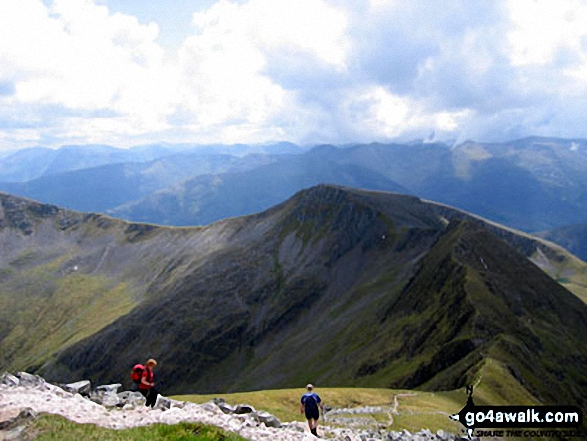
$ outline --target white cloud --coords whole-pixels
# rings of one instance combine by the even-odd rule
[[[362,91],[348,96],[345,103],[346,119],[354,126],[354,130],[364,136],[372,136],[376,140],[394,139],[403,135],[418,137],[428,137],[432,131],[437,134],[451,133],[459,129],[462,123],[472,116],[469,110],[436,112],[427,108],[425,103],[408,97],[401,97],[380,86],[375,85],[366,88]]]
[[[200,31],[200,35],[206,34],[221,41],[230,41],[239,40],[260,51],[289,50],[310,53],[322,61],[344,67],[348,42],[345,41],[346,13],[337,9],[320,0],[301,0],[286,2],[280,2],[272,0],[251,0],[242,4],[233,3],[226,0],[221,0],[208,10],[194,14],[193,22]]]
[[[89,108],[119,106],[129,86],[146,74],[151,75],[152,70],[159,68],[163,53],[153,42],[157,34],[156,25],[141,26],[134,18],[120,15],[109,16],[106,8],[87,1],[57,0],[49,11],[40,2],[28,0],[7,0],[2,6],[0,29],[2,41],[11,43],[3,45],[4,68],[2,74],[10,80],[16,81],[16,99],[25,102],[38,102],[62,104],[70,108]]]
[[[56,0],[49,10],[40,1],[26,0],[5,0],[0,7],[0,40],[4,42],[0,49],[0,80],[14,83],[14,95],[3,99],[3,106],[19,107],[33,105],[37,107],[37,118],[55,120],[42,114],[44,106],[50,105],[72,110],[93,111],[106,109],[120,115],[116,119],[127,119],[127,126],[122,128],[131,132],[141,126],[144,130],[166,127],[163,118],[170,111],[169,96],[173,96],[173,90],[165,80],[173,75],[163,63],[163,50],[154,42],[158,32],[156,24],[141,25],[134,17],[118,14],[110,15],[105,6],[97,6],[86,0]],[[77,135],[66,131],[69,124],[65,120],[63,138]],[[111,130],[104,130],[104,138],[111,134]]]
[[[284,63],[289,55],[305,58],[310,63],[303,68],[312,69],[312,63],[332,65],[337,70],[345,70],[347,44],[344,33],[346,24],[345,14],[321,1],[303,0],[292,2],[277,2],[269,0],[254,0],[241,4],[222,0],[208,10],[194,14],[193,22],[197,29],[197,33],[187,38],[179,53],[183,102],[181,107],[184,119],[191,119],[191,128],[200,133],[217,126],[216,137],[238,141],[249,140],[263,140],[276,135],[299,139],[299,133],[290,132],[284,127],[289,125],[299,112],[296,92],[286,88],[268,74],[269,63]],[[242,138],[238,140],[239,126],[242,130]]]
[[[413,136],[426,137],[431,133],[448,138],[500,139],[531,134],[587,137],[587,125],[583,115],[587,97],[587,5],[581,1],[513,0],[469,2],[453,1],[341,0],[221,0],[193,15],[193,35],[187,35],[177,52],[167,52],[157,43],[160,27],[155,23],[142,23],[134,16],[110,12],[107,0],[54,0],[48,8],[41,0],[1,0],[0,5],[0,147],[18,147],[34,143],[103,142],[122,146],[158,140],[208,142],[250,142],[284,139],[301,142],[342,142],[383,140]]]
[[[287,91],[265,73],[268,57],[285,52],[300,56],[309,55],[313,61],[329,64],[340,70],[345,68],[346,44],[344,38],[345,14],[321,1],[307,0],[285,3],[263,0],[254,0],[243,4],[221,1],[204,12],[194,14],[195,35],[188,36],[176,56],[165,54],[155,41],[159,33],[156,23],[142,24],[134,17],[117,13],[112,15],[106,6],[96,5],[92,0],[55,0],[49,9],[39,0],[7,0],[0,5],[0,38],[4,43],[0,48],[0,82],[13,85],[14,93],[1,98],[0,118],[11,119],[8,125],[36,123],[39,131],[56,140],[63,139],[88,140],[105,142],[151,136],[156,139],[168,136],[175,138],[174,130],[191,139],[209,141],[230,139],[236,141],[264,140],[271,136],[296,137],[295,132],[282,129],[282,117],[297,118],[296,93]],[[113,115],[96,117],[78,111],[90,112],[109,110]],[[55,113],[55,106],[60,106],[63,110]]]
[[[538,64],[543,65],[557,62],[556,58],[561,51],[568,50],[579,54],[583,52],[581,39],[587,34],[587,8],[585,2],[578,0],[569,0],[562,2],[554,2],[546,0],[509,0],[508,5],[514,27],[509,34],[509,39],[512,46],[510,57],[514,65]]]
[[[410,101],[392,94],[380,86],[373,86],[356,95],[354,94],[348,97],[346,106],[347,110],[347,118],[354,121],[357,126],[362,125],[365,132],[369,132],[382,134],[386,137],[394,137],[400,135],[410,123],[412,115]]]

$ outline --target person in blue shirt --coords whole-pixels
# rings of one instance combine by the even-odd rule
[[[311,384],[306,385],[307,391],[301,398],[300,412],[306,416],[311,433],[318,438],[317,430],[318,422],[320,414],[319,407],[323,410],[323,404],[318,394],[313,391],[313,385]]]

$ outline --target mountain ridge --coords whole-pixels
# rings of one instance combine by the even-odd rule
[[[9,305],[0,330],[3,368],[20,363],[54,379],[80,377],[102,382],[120,381],[120,373],[147,355],[159,359],[167,390],[209,392],[276,388],[315,381],[329,386],[404,387],[446,391],[477,380],[498,385],[508,384],[509,401],[521,396],[536,402],[576,402],[584,406],[580,367],[586,361],[587,306],[530,261],[541,246],[547,259],[569,259],[560,248],[549,249],[548,243],[503,230],[502,240],[492,232],[497,228],[467,214],[411,196],[322,185],[305,190],[265,212],[216,222],[204,227],[171,228],[145,224],[132,224],[101,215],[75,213],[1,194],[0,240],[7,253],[0,262],[0,300]],[[17,312],[28,303],[34,301],[30,318]],[[22,280],[36,281],[30,289],[20,285]]]
[[[206,174],[185,181],[175,188],[157,192],[146,198],[109,210],[108,214],[121,218],[136,221],[180,226],[203,225],[228,217],[240,216],[263,211],[295,194],[299,189],[326,183],[330,184],[407,193],[406,189],[393,181],[369,170],[354,166],[315,162],[311,157],[289,156],[279,161],[242,171],[231,171],[220,174]],[[262,185],[270,181],[273,185]]]

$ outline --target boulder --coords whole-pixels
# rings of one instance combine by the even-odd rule
[[[126,408],[135,408],[140,406],[144,406],[146,401],[145,397],[139,392],[124,391],[117,394],[118,398],[119,398],[119,402],[118,406]]]
[[[216,403],[219,409],[222,410],[223,413],[228,414],[234,414],[236,410],[236,406],[232,406],[224,402],[220,402],[222,403]]]
[[[265,426],[270,427],[277,428],[281,428],[282,426],[281,422],[278,418],[271,414],[267,412],[262,411],[258,411],[255,415],[256,419],[261,423],[265,424]]]
[[[0,422],[0,430],[4,431],[13,429],[19,426],[24,425],[37,417],[37,413],[33,409],[29,408],[25,408],[15,417],[8,420]]]
[[[271,427],[278,428],[282,427],[281,421],[273,415],[264,411],[256,411],[252,406],[244,404],[240,404],[236,406],[232,406],[228,404],[221,398],[216,398],[211,401],[225,414],[244,415],[251,416],[253,420],[260,424],[265,424],[266,427]]]
[[[75,394],[79,394],[83,396],[89,396],[91,391],[91,384],[89,380],[80,381],[73,383],[65,384],[61,385],[61,388],[66,391]]]
[[[66,397],[70,396],[75,395],[70,392],[65,390],[61,387],[50,383],[45,383],[42,387],[43,390],[48,391],[57,396],[62,397]]]
[[[10,387],[14,387],[19,386],[20,381],[17,377],[6,372],[0,377],[0,384],[5,385]]]
[[[171,407],[178,408],[182,409],[186,407],[186,403],[185,401],[181,401],[170,399],[169,399],[171,403]]]
[[[116,383],[116,384],[105,385],[101,385],[97,387],[96,386],[95,392],[102,393],[112,393],[116,394],[121,385],[120,383]]]
[[[117,384],[105,385],[98,386],[90,395],[89,399],[106,407],[114,407],[120,405],[120,399],[117,394],[118,389],[122,386],[118,382]]]
[[[45,380],[41,377],[37,375],[33,375],[25,372],[19,372],[15,375],[19,380],[19,385],[25,387],[36,387],[45,385]]]
[[[99,398],[99,401],[93,400],[96,402],[106,407],[116,407],[120,405],[120,400],[116,394],[108,393],[110,394],[105,394]]]
[[[236,406],[234,413],[239,415],[242,414],[254,413],[255,411],[254,407],[251,406],[246,404],[240,404]]]
[[[211,401],[200,405],[202,409],[217,415],[219,414],[223,414],[223,411],[216,405],[212,402]]]
[[[154,409],[165,410],[167,410],[171,408],[172,402],[169,398],[159,395],[155,404]]]

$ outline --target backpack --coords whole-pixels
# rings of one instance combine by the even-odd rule
[[[313,410],[317,409],[318,405],[318,403],[316,397],[312,394],[305,394],[304,397],[304,404],[305,408],[309,410]]]
[[[145,366],[141,364],[136,364],[133,368],[131,374],[131,378],[133,382],[137,383],[141,383],[142,376],[145,369]]]

